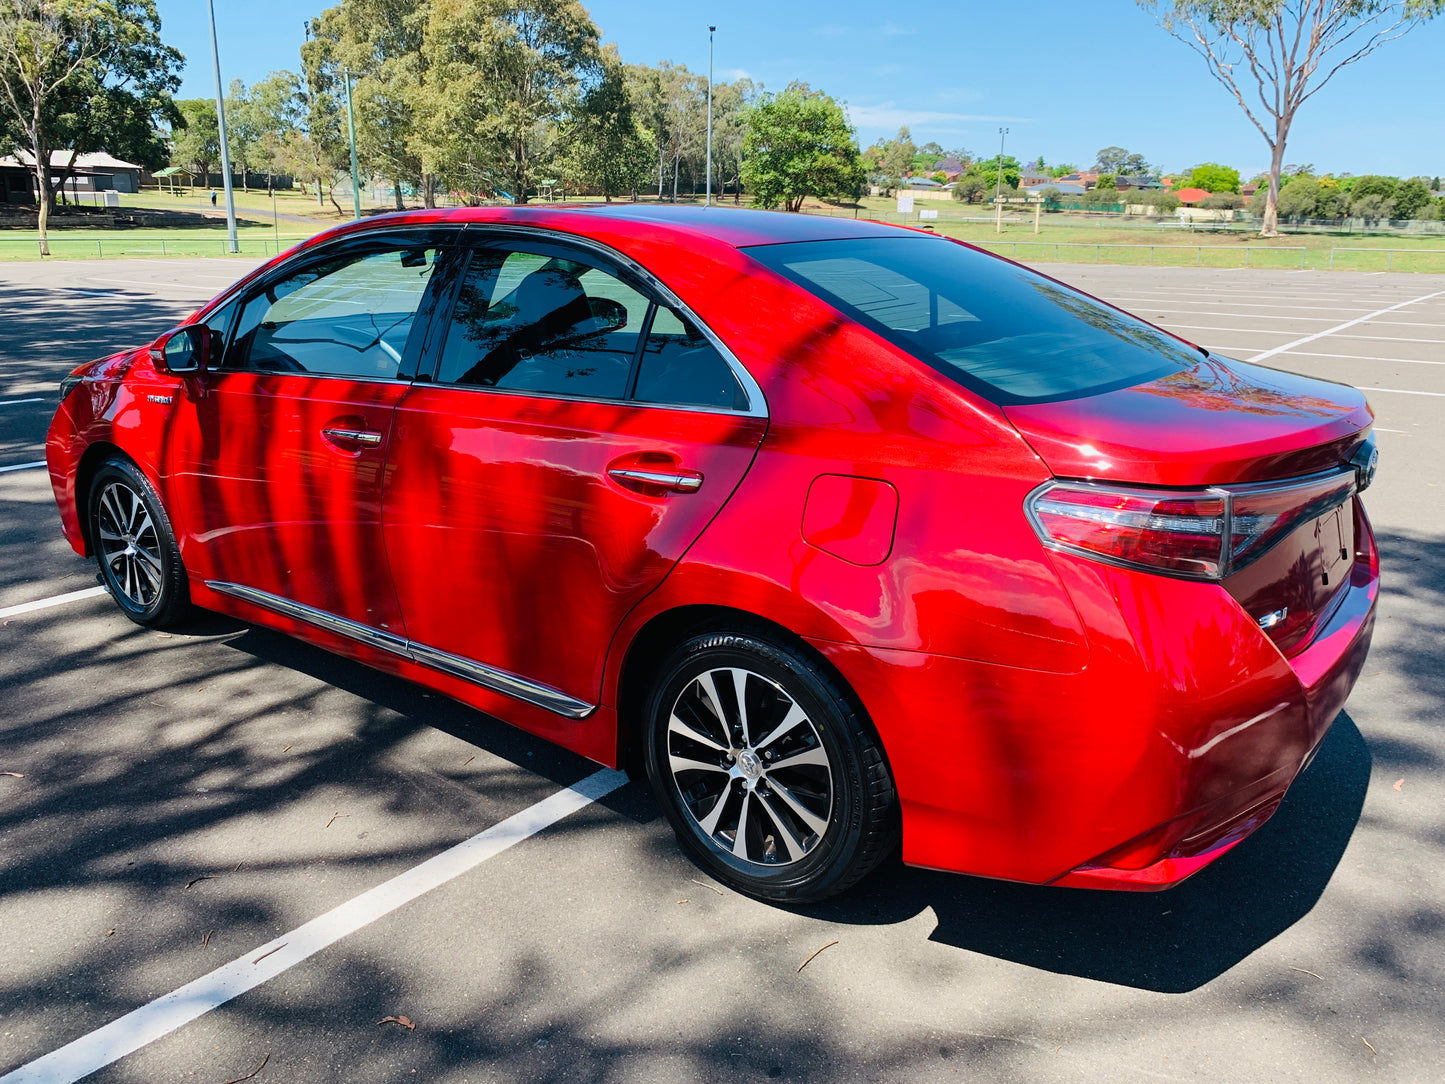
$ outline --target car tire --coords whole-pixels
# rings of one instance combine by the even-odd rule
[[[177,542],[161,501],[148,480],[130,461],[117,457],[104,461],[92,479],[88,499],[90,540],[100,571],[100,580],[124,613],[135,623],[152,628],[167,628],[183,622],[190,612],[189,589]]]
[[[898,840],[895,788],[879,740],[860,709],[832,675],[799,648],[781,643],[765,631],[717,631],[698,634],[678,646],[661,665],[647,702],[645,760],[650,783],[681,843],[715,878],[745,894],[768,901],[798,903],[819,900],[848,890],[887,856]]]

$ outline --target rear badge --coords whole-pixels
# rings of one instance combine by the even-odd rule
[[[173,396],[167,395],[148,394],[146,398],[150,402],[159,404],[168,405],[173,402]]]
[[[1285,607],[1264,615],[1257,619],[1257,623],[1261,629],[1267,629],[1271,628],[1285,620],[1288,613],[1288,607]]]

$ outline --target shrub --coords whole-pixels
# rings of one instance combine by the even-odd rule
[[[1200,201],[1199,206],[1204,209],[1213,210],[1234,210],[1244,206],[1244,198],[1235,192],[1218,192],[1211,194]]]

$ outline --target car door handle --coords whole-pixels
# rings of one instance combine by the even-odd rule
[[[369,446],[378,446],[382,443],[383,435],[379,431],[335,426],[328,426],[321,430],[322,435],[332,441],[341,441]]]
[[[704,478],[702,474],[694,471],[673,469],[655,470],[613,467],[608,469],[608,474],[621,483],[646,486],[658,486],[675,492],[686,493],[696,492],[702,485]]]

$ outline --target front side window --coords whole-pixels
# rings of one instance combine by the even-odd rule
[[[397,378],[409,335],[436,263],[437,250],[429,246],[336,255],[271,283],[244,303],[225,365],[230,368],[379,379]]]
[[[1009,404],[1075,398],[1140,383],[1188,368],[1201,360],[1200,353],[1152,326],[1040,275],[960,245],[935,238],[904,236],[753,246],[746,250],[751,257],[780,273],[902,349],[996,403]]]

